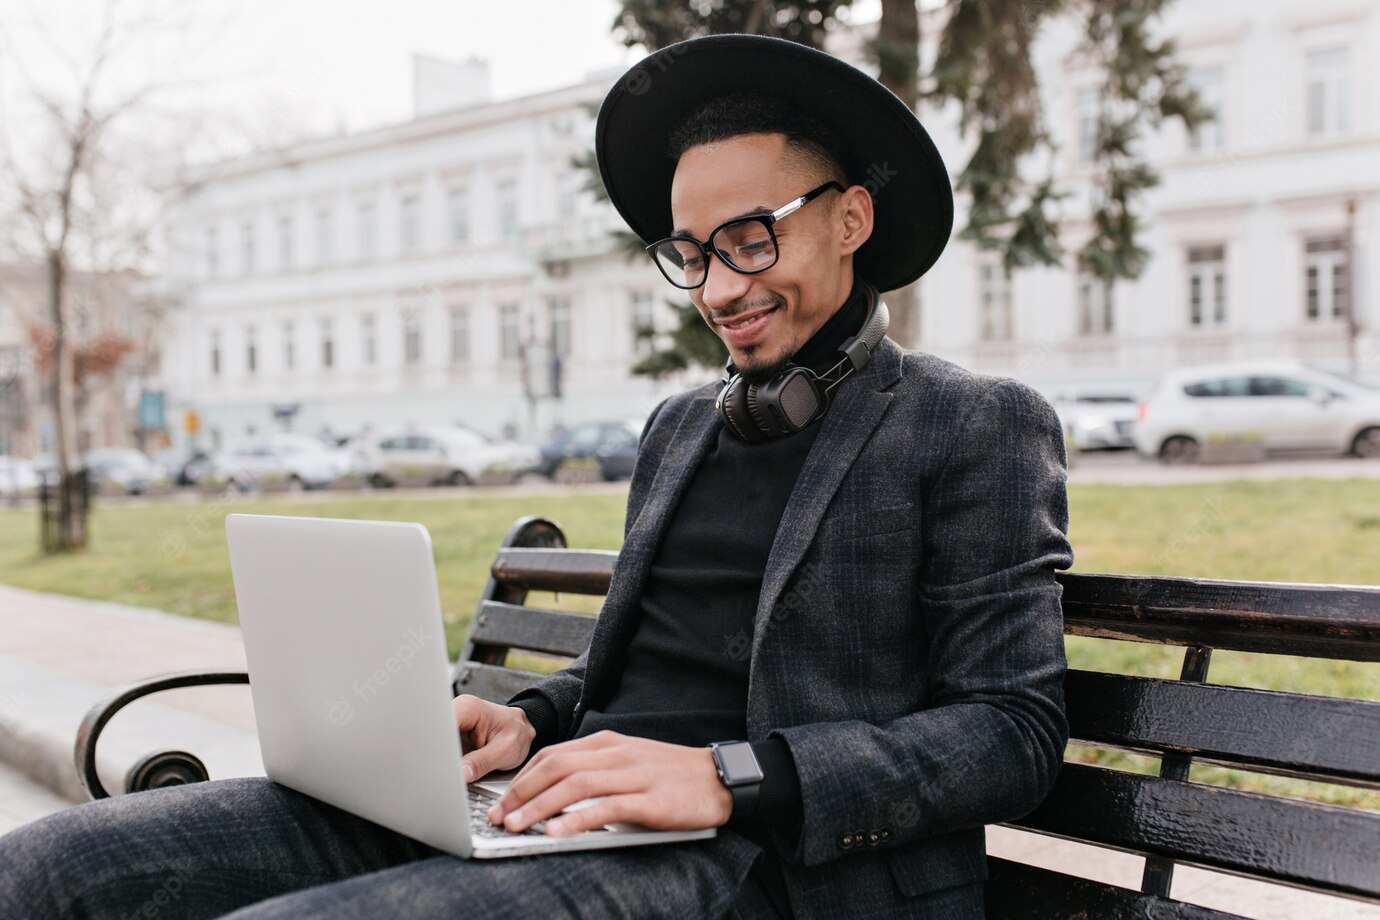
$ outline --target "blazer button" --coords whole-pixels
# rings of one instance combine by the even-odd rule
[[[867,834],[867,843],[871,846],[876,846],[880,841],[882,839],[878,831],[874,830]]]
[[[891,838],[892,831],[889,827],[881,828],[878,833],[881,840],[885,841]]]

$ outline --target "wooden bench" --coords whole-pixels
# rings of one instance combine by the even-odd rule
[[[1079,744],[1160,757],[1159,775],[1146,775],[1079,763],[1066,763],[1050,796],[1038,809],[1010,826],[1147,857],[1140,890],[1103,884],[995,857],[990,859],[989,918],[1226,918],[1234,915],[1174,900],[1168,895],[1175,865],[1190,865],[1380,904],[1380,813],[1189,782],[1190,765],[1203,764],[1380,790],[1380,703],[1206,684],[1213,649],[1368,662],[1380,661],[1380,588],[1216,581],[1176,578],[1060,573],[1066,634],[1184,647],[1182,678],[1174,681],[1071,669],[1066,683],[1071,736]],[[453,690],[501,702],[543,675],[508,665],[513,652],[572,659],[588,646],[596,619],[590,615],[538,608],[525,603],[533,590],[602,597],[610,582],[615,552],[567,549],[561,529],[553,521],[531,516],[515,523],[498,551],[453,678]],[[245,674],[176,674],[120,690],[91,710],[79,731],[76,762],[94,798],[106,795],[95,773],[95,746],[100,730],[118,708],[150,692],[207,683],[247,682]],[[192,755],[172,753],[150,757],[131,779],[132,790],[206,778]]]

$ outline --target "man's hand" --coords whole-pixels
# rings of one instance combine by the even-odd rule
[[[547,822],[548,835],[567,835],[615,822],[632,822],[663,830],[690,830],[722,826],[732,814],[732,794],[719,780],[710,749],[677,745],[606,731],[543,748],[521,770],[489,813],[490,822],[516,832],[561,812],[567,806],[587,798],[604,797],[599,801]]]
[[[465,753],[462,760],[466,782],[471,782],[494,770],[503,770],[515,768],[526,758],[536,733],[524,711],[520,707],[496,704],[468,694],[462,694],[453,700],[457,723]]]

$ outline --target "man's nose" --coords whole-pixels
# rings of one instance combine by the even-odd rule
[[[708,259],[706,269],[706,280],[702,289],[702,298],[706,307],[715,311],[721,310],[738,300],[744,297],[751,284],[751,278],[728,267],[716,252]]]

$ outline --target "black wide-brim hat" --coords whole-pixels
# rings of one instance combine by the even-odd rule
[[[731,33],[692,39],[662,48],[635,65],[616,82],[601,105],[596,125],[596,153],[599,170],[611,201],[636,235],[649,244],[672,235],[671,190],[676,164],[667,153],[669,136],[692,112],[719,95],[746,90],[781,99],[824,123],[841,138],[851,160],[849,180],[870,190],[874,204],[874,230],[855,254],[855,271],[882,291],[897,289],[917,279],[935,263],[950,237],[953,220],[953,195],[948,173],[929,135],[909,107],[873,77],[828,54],[788,40]]]

